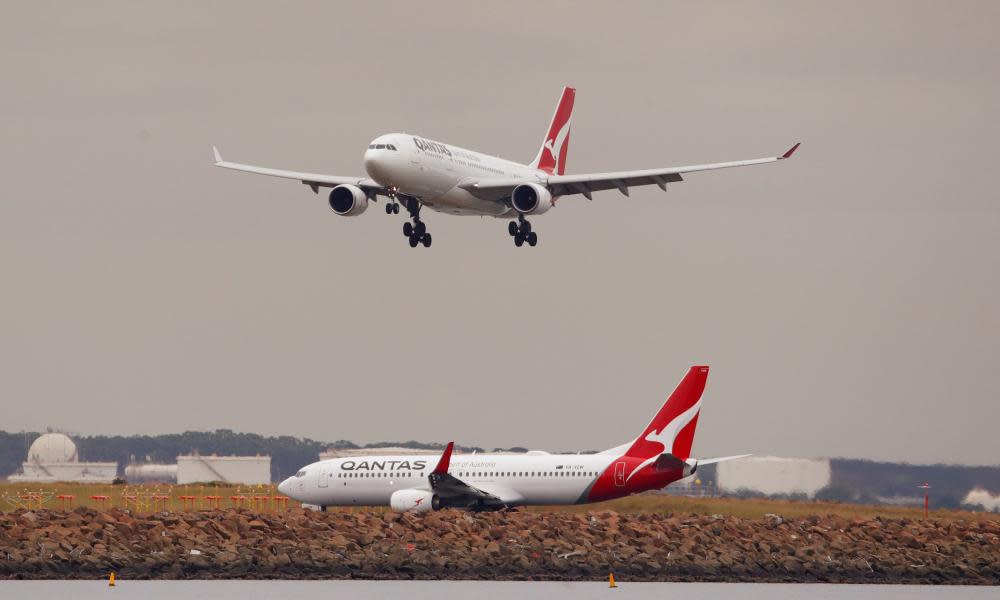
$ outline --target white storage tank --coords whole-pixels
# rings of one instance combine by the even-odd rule
[[[10,476],[8,481],[21,483],[66,482],[95,483],[110,483],[116,478],[118,466],[117,462],[81,462],[75,443],[65,433],[49,432],[38,437],[31,445],[20,473]]]
[[[124,472],[126,480],[130,482],[175,482],[177,479],[178,469],[178,465],[145,463],[147,464],[132,464],[126,466]]]
[[[271,483],[271,456],[213,456],[188,455],[177,457],[177,484],[217,482],[254,485]]]

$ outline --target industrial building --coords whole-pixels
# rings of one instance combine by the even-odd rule
[[[22,465],[21,473],[10,476],[8,481],[15,482],[35,483],[50,482],[111,483],[117,477],[118,464],[114,462],[81,462],[76,445],[68,435],[50,432],[38,437],[30,447],[25,461]]]
[[[178,484],[184,484],[208,482],[217,482],[255,485],[260,484],[269,484],[271,480],[271,456],[214,456],[188,455],[177,457],[177,465],[176,476]]]
[[[804,495],[812,499],[820,490],[830,485],[832,473],[830,459],[808,459],[761,456],[720,463],[716,466],[717,485],[720,492],[731,494],[746,491],[768,495]]]

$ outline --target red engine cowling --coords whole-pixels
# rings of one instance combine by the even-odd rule
[[[367,194],[358,186],[346,184],[342,184],[333,188],[329,195],[329,204],[331,209],[337,214],[343,216],[357,216],[365,212],[369,204]]]
[[[553,205],[553,199],[551,193],[544,186],[534,183],[525,183],[514,188],[511,197],[511,203],[514,209],[523,214],[542,214],[550,209]]]

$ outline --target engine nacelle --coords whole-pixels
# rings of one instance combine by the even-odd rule
[[[541,214],[548,211],[553,205],[553,199],[551,193],[545,187],[535,183],[528,183],[515,186],[511,196],[511,203],[515,210],[522,214]]]
[[[329,204],[331,209],[340,216],[357,216],[365,212],[368,207],[368,195],[359,187],[354,185],[342,184],[333,188],[329,195]]]
[[[440,508],[440,502],[438,497],[431,491],[411,489],[404,489],[394,492],[390,497],[390,506],[393,511],[400,512],[428,512],[432,510],[436,510]]]

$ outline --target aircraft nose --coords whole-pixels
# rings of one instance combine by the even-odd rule
[[[370,148],[364,153],[363,163],[365,170],[369,177],[381,184],[386,186],[393,185],[394,160],[397,153],[392,151],[375,147],[377,148]],[[372,144],[374,147],[379,145]]]
[[[282,494],[288,496],[291,489],[291,478],[288,478],[283,481],[277,486],[278,491]]]
[[[380,158],[378,150],[367,150],[364,155],[363,163],[366,173],[374,180],[379,181],[381,176],[383,175],[382,162]]]

